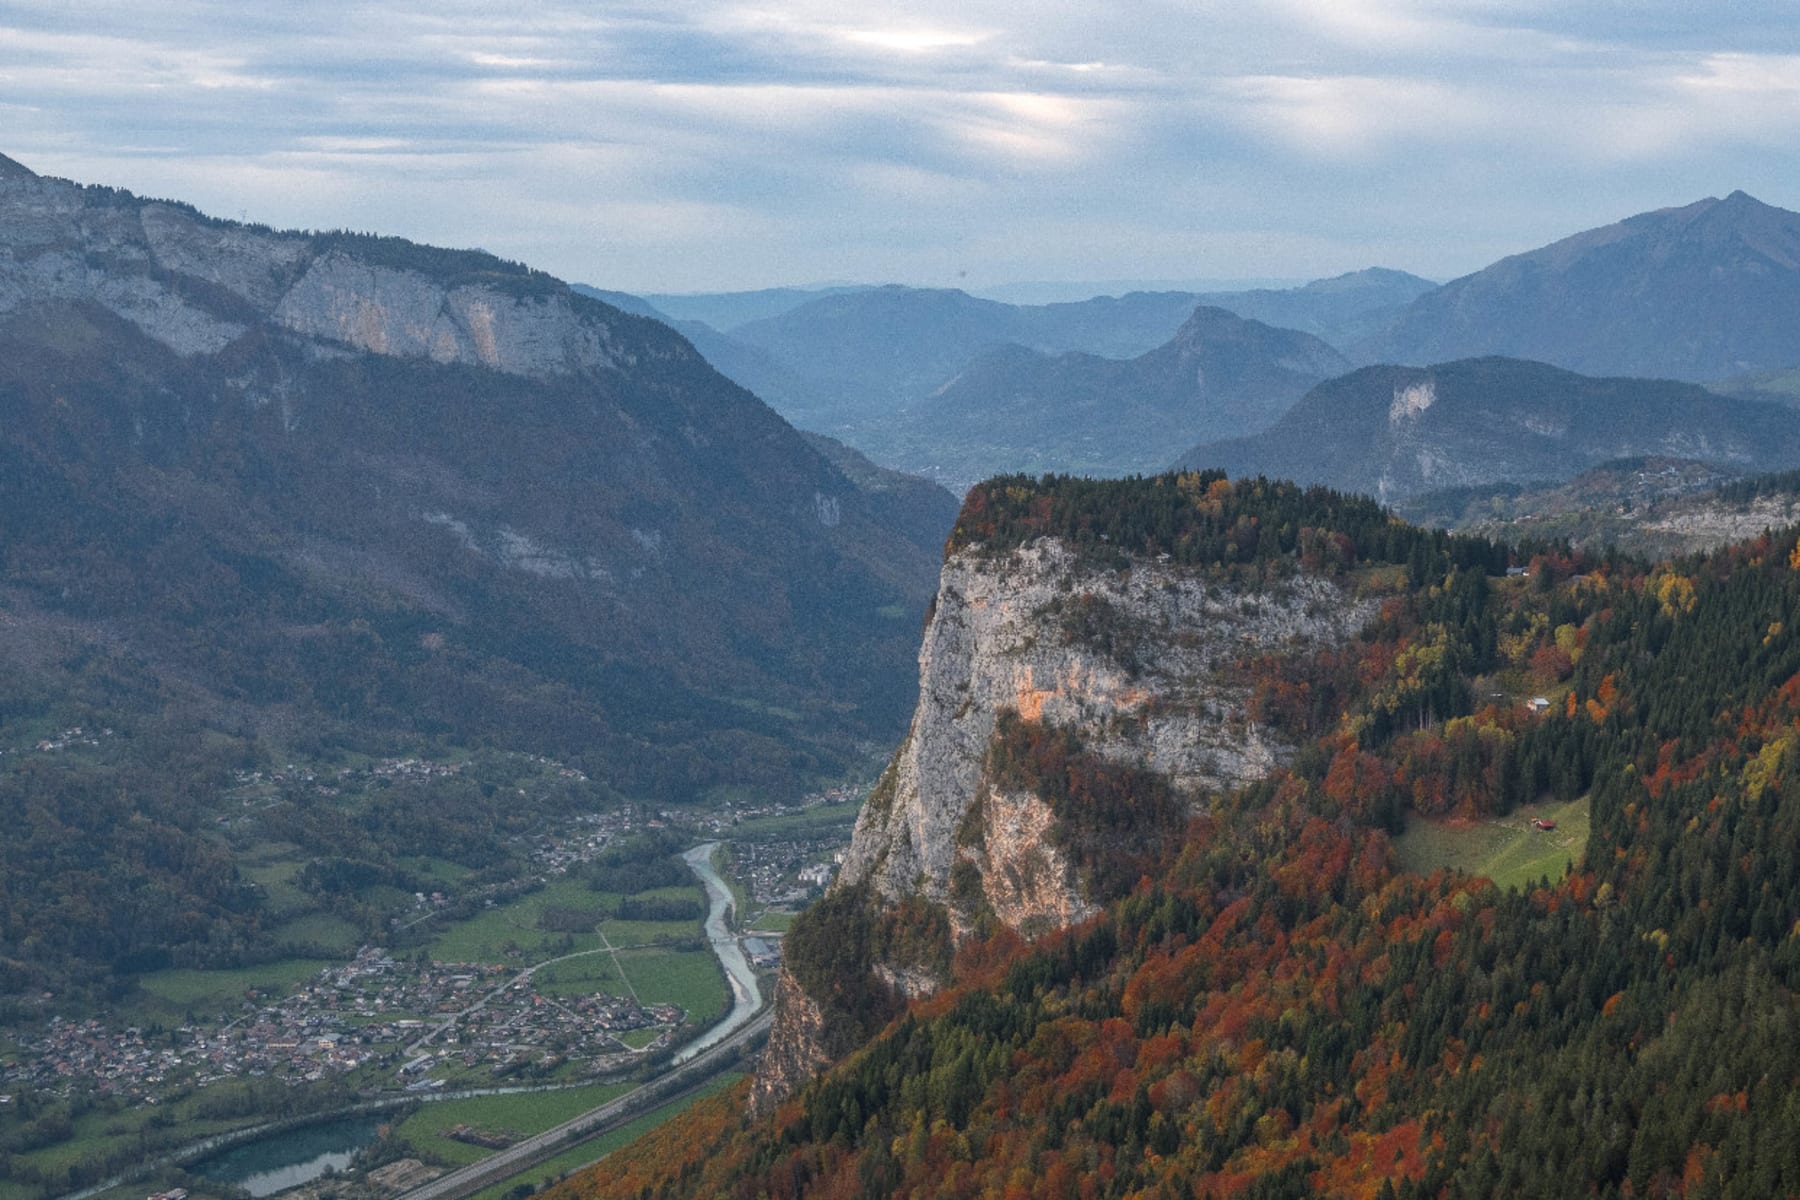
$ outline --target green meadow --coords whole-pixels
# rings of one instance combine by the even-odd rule
[[[1525,805],[1504,817],[1470,820],[1409,817],[1407,831],[1393,840],[1400,867],[1421,874],[1446,867],[1489,879],[1503,887],[1527,887],[1544,877],[1552,881],[1562,878],[1569,864],[1582,861],[1591,823],[1589,800],[1585,797],[1570,802]],[[1548,832],[1533,828],[1532,819],[1554,820],[1556,828]]]

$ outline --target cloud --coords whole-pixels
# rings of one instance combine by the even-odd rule
[[[1800,45],[1786,5],[1760,0],[1706,8],[1660,0],[1625,7],[1526,0],[1138,0],[1123,9],[1040,0],[922,0],[879,17],[834,1],[632,3],[320,0],[305,6],[249,6],[225,0],[12,0],[0,14],[0,99],[8,152],[36,168],[188,199],[221,214],[303,226],[367,228],[491,249],[585,281],[644,290],[744,286],[825,277],[941,282],[954,278],[1320,274],[1381,262],[1441,276],[1632,211],[1751,185],[1772,202],[1800,203]]]

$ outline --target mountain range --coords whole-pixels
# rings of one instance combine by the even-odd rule
[[[1257,339],[1229,331],[1218,318],[1192,325],[1196,308],[1207,307],[1348,344],[1432,284],[1399,271],[1368,270],[1294,288],[1215,293],[1145,292],[1039,305],[1006,304],[951,289],[859,287],[646,298],[577,287],[626,310],[663,319],[683,333],[710,362],[803,428],[830,433],[884,463],[963,487],[988,473],[1020,469],[1112,471],[1150,469],[1165,458],[1168,444],[1257,425],[1220,425],[1220,412],[1264,424],[1296,397],[1295,376],[1311,382],[1350,365],[1325,347],[1289,333],[1262,335],[1273,358],[1257,363]],[[1174,387],[1155,360],[1192,357],[1209,331],[1224,339],[1210,351],[1223,366],[1221,383]],[[1114,398],[1146,388],[1154,397],[1130,411],[1107,411]],[[704,313],[725,321],[751,312],[763,315],[724,328],[693,317]],[[1155,418],[1156,428],[1138,430],[1135,417]],[[1257,378],[1271,380],[1272,390],[1258,392]]]
[[[1793,390],[1788,374],[1800,364],[1800,330],[1790,318],[1800,300],[1800,216],[1738,193],[1642,214],[1511,257],[1441,286],[1403,272],[1369,269],[1292,288],[1213,293],[1158,292],[1037,306],[1008,305],[952,290],[847,287],[824,292],[782,289],[717,297],[664,298],[723,320],[760,313],[725,330],[693,320],[675,322],[709,360],[803,427],[830,433],[889,465],[933,475],[960,488],[985,473],[1008,470],[1125,472],[1181,435],[1168,384],[1145,357],[1177,358],[1185,351],[1174,343],[1197,306],[1216,307],[1267,325],[1313,334],[1343,355],[1342,367],[1390,363],[1420,366],[1495,355],[1537,361],[1588,375],[1705,381],[1734,396],[1785,401]],[[1193,439],[1254,435],[1299,394],[1277,385],[1228,405],[1236,427],[1221,425],[1217,407],[1197,408]],[[1238,340],[1243,377],[1291,378],[1280,358],[1252,364],[1252,349]],[[1318,371],[1329,361],[1314,348],[1307,369]],[[1419,484],[1433,487],[1433,469],[1421,466]],[[1695,427],[1685,436],[1701,446],[1708,431]],[[1154,438],[1139,422],[1158,420]],[[1125,394],[1142,402],[1118,407]]]
[[[903,486],[844,448],[813,445],[663,325],[577,294],[555,278],[489,256],[364,235],[283,232],[208,218],[188,207],[42,177],[0,159],[0,558],[10,696],[80,697],[126,714],[176,706],[211,727],[254,738],[480,740],[574,757],[627,795],[685,795],[725,783],[780,786],[843,766],[905,718],[914,637],[955,500],[929,485]]]

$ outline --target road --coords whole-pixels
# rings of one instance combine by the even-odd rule
[[[482,1189],[522,1173],[570,1147],[682,1097],[696,1089],[736,1058],[736,1052],[767,1032],[773,1022],[773,1011],[764,1011],[722,1041],[664,1075],[622,1097],[500,1151],[483,1160],[444,1175],[404,1194],[399,1200],[460,1200]]]
[[[478,1162],[446,1174],[402,1195],[399,1200],[459,1200],[491,1185],[517,1175],[575,1145],[688,1094],[736,1058],[736,1052],[764,1034],[773,1023],[773,1012],[765,1009],[755,975],[725,920],[734,896],[710,864],[717,842],[695,846],[682,857],[700,878],[711,902],[705,930],[730,984],[734,1004],[726,1016],[677,1055],[672,1070],[628,1094],[518,1143]]]

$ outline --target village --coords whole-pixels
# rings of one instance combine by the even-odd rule
[[[540,1079],[567,1066],[558,1079],[602,1072],[628,1064],[636,1054],[655,1047],[687,1016],[681,1010],[598,993],[564,1000],[542,994],[531,985],[530,972],[491,964],[420,964],[368,947],[352,962],[326,971],[280,1000],[246,999],[242,1014],[218,1028],[187,1024],[171,1030],[112,1029],[97,1021],[53,1020],[42,1039],[22,1042],[20,1062],[6,1064],[0,1083],[61,1095],[78,1086],[149,1103],[181,1084],[200,1086],[234,1077],[271,1078],[288,1082],[313,1081],[370,1067],[364,1086],[417,1090]],[[616,1036],[634,1030],[659,1030],[662,1036],[630,1049]]]
[[[170,1028],[54,1018],[38,1034],[19,1037],[13,1058],[0,1060],[0,1104],[18,1090],[63,1097],[82,1092],[153,1104],[183,1088],[236,1078],[265,1078],[294,1083],[340,1078],[363,1090],[426,1091],[581,1079],[622,1069],[667,1045],[689,1014],[676,1007],[607,994],[550,995],[534,986],[531,963],[438,963],[420,953],[363,946],[351,961],[327,968],[283,996],[249,991],[233,1011]],[[452,892],[421,892],[388,922],[397,935],[423,922],[487,908],[578,868],[640,825],[656,828],[681,823],[726,836],[743,821],[787,816],[855,801],[862,790],[844,785],[795,800],[714,811],[704,815],[619,810],[583,815],[556,833],[527,839],[528,877]],[[734,844],[733,873],[759,905],[802,903],[829,882],[848,830],[828,827]],[[329,789],[337,780],[299,767],[242,774],[238,783],[252,794],[286,783]],[[455,772],[457,765],[396,758],[365,769],[380,777],[411,781]],[[779,942],[757,938],[747,948],[759,969],[779,964]],[[546,759],[552,771],[570,770]]]
[[[702,824],[714,833],[732,841],[732,873],[751,901],[760,906],[800,907],[823,892],[841,865],[849,838],[848,824],[796,828],[784,834],[732,838],[733,829],[757,818],[789,816],[831,806],[857,805],[868,792],[867,784],[850,784],[810,794],[795,803],[773,803],[732,809],[729,813],[715,815]]]

